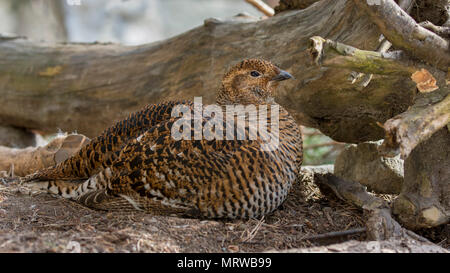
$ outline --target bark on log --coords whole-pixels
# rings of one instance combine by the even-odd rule
[[[261,0],[246,0],[246,2],[250,4],[260,11],[261,12],[265,14],[265,16],[266,16],[270,17],[274,15],[274,11],[271,7]]]
[[[139,46],[129,47],[111,44],[61,44],[55,45],[33,42],[22,39],[0,38],[0,124],[43,130],[52,133],[59,128],[65,131],[77,131],[91,137],[96,135],[116,121],[147,104],[169,99],[191,99],[202,94],[204,103],[212,103],[222,75],[229,66],[245,58],[262,57],[273,61],[293,74],[298,79],[283,86],[278,95],[277,101],[290,110],[301,124],[317,128],[337,141],[355,143],[382,138],[384,131],[375,123],[384,121],[406,110],[411,104],[415,90],[414,84],[405,78],[380,75],[376,75],[364,90],[360,91],[347,80],[351,70],[315,67],[311,62],[307,50],[310,37],[318,35],[343,42],[359,48],[374,49],[378,46],[379,30],[352,1],[340,0],[322,0],[303,10],[288,12],[260,21],[252,22],[247,17],[240,21],[207,20],[204,25],[183,34],[161,42]]]

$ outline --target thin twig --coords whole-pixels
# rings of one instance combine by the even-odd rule
[[[406,229],[405,230],[406,234],[413,238],[414,239],[422,242],[431,243],[428,239],[413,232],[413,231]]]
[[[244,0],[248,3],[252,5],[257,9],[266,15],[266,16],[271,17],[275,14],[274,9],[273,9],[261,0]]]
[[[362,233],[366,232],[366,228],[364,227],[362,228],[357,228],[348,230],[332,232],[321,234],[308,236],[301,239],[303,240],[315,240],[329,238],[339,237]]]
[[[248,236],[247,234],[246,238],[242,239],[243,235],[243,232],[241,235],[241,241],[243,242],[247,242],[253,239],[256,235],[261,226],[264,221],[264,215],[258,222],[256,226],[254,227],[252,231],[249,232],[247,231]]]

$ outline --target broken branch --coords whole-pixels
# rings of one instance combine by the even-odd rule
[[[352,72],[350,79],[353,85],[356,81],[362,79],[359,85],[363,88],[365,88],[370,82],[373,76],[372,74],[366,74],[362,73]],[[378,47],[376,51],[382,53],[386,53],[391,47],[392,45],[382,34],[380,38],[382,40]],[[413,5],[413,0],[400,0],[399,2],[399,6],[409,14],[411,9]]]
[[[345,68],[369,74],[378,74],[396,76],[409,76],[422,67],[427,66],[418,63],[408,58],[398,51],[395,52],[385,53],[374,51],[361,50],[351,46],[317,36],[310,38],[311,44],[309,49],[314,62],[318,65],[328,67]]]
[[[392,0],[354,0],[355,3],[368,14],[370,19],[376,24],[383,35],[395,46],[405,50],[412,55],[422,60],[426,61],[446,72],[450,64],[449,42],[436,34],[428,30],[421,26]]]
[[[261,0],[245,0],[246,2],[250,4],[263,13],[267,16],[270,17],[274,15],[275,14],[274,9],[273,9]]]
[[[385,122],[384,127],[386,134],[385,140],[380,148],[380,152],[385,156],[394,156],[399,153],[401,154],[401,158],[405,159],[418,144],[426,140],[434,133],[449,123],[450,123],[450,93],[438,103],[431,103],[432,99],[424,98],[411,107],[408,111],[394,117]],[[436,97],[439,93],[431,94]],[[448,87],[446,91],[449,93]]]

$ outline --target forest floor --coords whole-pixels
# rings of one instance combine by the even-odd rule
[[[0,252],[216,252],[257,252],[286,250],[296,248],[303,248],[333,244],[351,240],[365,240],[365,232],[343,237],[318,240],[308,239],[309,236],[335,231],[341,231],[364,227],[365,217],[362,210],[336,199],[326,198],[315,185],[311,176],[304,175],[300,182],[295,184],[284,204],[274,212],[258,220],[203,220],[182,218],[167,216],[157,216],[141,212],[109,212],[92,210],[69,200],[58,198],[42,192],[31,192],[29,188],[23,185],[13,184],[6,186],[0,184]],[[450,224],[439,227],[417,232],[442,248],[450,250]],[[392,196],[382,196],[388,201]]]

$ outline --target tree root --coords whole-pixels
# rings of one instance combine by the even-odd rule
[[[437,26],[432,23],[429,21],[425,21],[420,23],[421,26],[433,32],[442,37],[446,38],[450,38],[450,27],[442,26]]]
[[[401,227],[399,223],[392,218],[390,208],[386,201],[370,194],[365,190],[367,188],[356,182],[344,180],[330,173],[324,174],[315,173],[314,180],[318,185],[320,189],[325,195],[329,195],[331,192],[340,199],[364,210],[368,215],[368,220],[366,224],[366,231],[368,240],[373,240],[378,241],[387,240],[391,238],[411,238],[413,233]],[[428,240],[416,234],[414,234],[415,239],[420,238],[424,241],[428,242]]]

